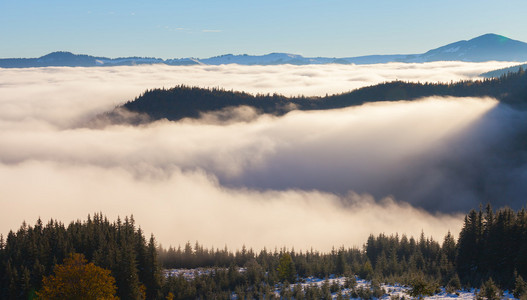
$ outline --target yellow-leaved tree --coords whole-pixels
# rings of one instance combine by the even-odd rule
[[[54,266],[54,274],[43,278],[41,291],[37,292],[38,299],[73,299],[77,300],[100,299],[119,299],[115,295],[116,291],[115,280],[111,275],[109,270],[97,266],[92,263],[88,263],[83,254],[70,254],[68,258],[64,259],[64,263]]]

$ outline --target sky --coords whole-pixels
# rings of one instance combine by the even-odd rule
[[[68,51],[78,54],[87,54],[114,58],[128,56],[171,58],[193,57],[202,58],[225,54],[264,54],[274,52],[287,52],[306,56],[347,57],[375,54],[409,54],[420,53],[453,42],[470,39],[486,33],[500,34],[516,40],[527,41],[526,0],[497,1],[483,0],[445,0],[441,1],[399,0],[354,1],[346,0],[262,0],[258,1],[236,0],[155,0],[151,1],[121,0],[66,1],[62,0],[1,0],[0,5],[0,57],[38,57],[54,51]]]

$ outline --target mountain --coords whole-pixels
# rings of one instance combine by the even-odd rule
[[[284,53],[272,53],[259,56],[245,55],[235,55],[229,54],[200,60],[203,64],[212,65],[231,64],[233,63],[243,65],[270,65],[291,64],[296,65],[319,64],[327,64],[332,63],[337,59],[333,58],[325,58],[321,57],[315,58],[307,58],[300,55]]]
[[[430,50],[423,54],[393,55],[375,55],[341,58],[315,57],[305,57],[296,54],[280,53],[272,53],[264,55],[237,55],[229,54],[202,59],[194,58],[177,58],[164,60],[159,58],[138,57],[110,58],[73,54],[69,52],[54,52],[39,58],[16,58],[0,59],[0,67],[9,68],[43,67],[52,66],[80,66],[84,67],[97,66],[114,66],[148,64],[186,65],[219,65],[228,64],[251,65],[279,65],[286,64],[299,65],[322,64],[372,64],[394,62],[414,63],[440,61],[463,61],[467,62],[498,61],[514,61],[523,62],[527,61],[527,43],[515,40],[497,34],[486,34],[467,41],[460,41]]]
[[[495,60],[498,61],[527,61],[527,43],[510,39],[501,35],[491,34],[486,34],[467,41],[461,41],[449,44],[429,51],[415,58],[420,61],[462,61],[479,62]]]
[[[102,57],[97,57],[86,55],[80,55],[62,51],[57,51],[38,58],[18,58],[0,59],[0,67],[5,68],[18,68],[41,67],[61,66],[72,67],[82,67],[105,66],[119,66],[126,65],[149,64],[164,63],[164,59],[154,58],[130,57],[113,59]]]

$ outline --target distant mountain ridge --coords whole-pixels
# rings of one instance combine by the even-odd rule
[[[0,67],[5,68],[18,68],[41,67],[66,66],[67,67],[82,67],[105,66],[116,66],[129,65],[148,64],[165,63],[164,59],[141,57],[131,57],[110,59],[105,57],[96,57],[88,55],[80,55],[62,51],[57,51],[38,58],[16,58],[0,59]]]
[[[7,68],[19,68],[57,66],[83,67],[102,66],[115,66],[149,64],[184,65],[221,65],[228,64],[251,65],[279,65],[283,64],[300,65],[323,64],[372,64],[393,62],[416,63],[439,61],[460,61],[471,62],[496,61],[514,61],[523,62],[527,61],[527,43],[515,40],[496,34],[487,34],[468,40],[463,40],[430,50],[422,54],[394,55],[373,55],[354,57],[337,58],[319,57],[305,57],[296,54],[280,53],[272,53],[264,55],[237,55],[229,54],[202,59],[194,58],[185,58],[165,59],[146,57],[131,57],[115,58],[97,57],[86,55],[79,55],[68,52],[54,52],[38,58],[16,58],[0,59],[0,67]]]

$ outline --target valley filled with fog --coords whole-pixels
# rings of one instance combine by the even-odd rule
[[[245,108],[232,111],[233,122],[219,123],[213,113],[206,114],[200,119],[186,119],[176,122],[163,120],[137,126],[129,125],[86,126],[94,117],[138,96],[148,89],[184,85],[204,87],[215,87],[252,93],[317,96],[346,92],[357,88],[394,80],[418,82],[447,82],[477,78],[480,73],[513,65],[505,62],[470,63],[454,62],[435,62],[419,64],[392,63],[375,65],[261,66],[178,66],[154,65],[96,68],[77,68],[57,67],[0,70],[0,202],[5,209],[0,213],[0,233],[6,234],[24,221],[33,224],[39,216],[46,222],[50,217],[67,222],[101,211],[111,219],[131,214],[144,231],[153,233],[162,245],[177,245],[196,240],[208,246],[239,248],[244,244],[257,248],[283,246],[328,251],[333,245],[361,246],[370,234],[397,233],[417,236],[422,232],[440,241],[447,231],[459,232],[464,214],[470,209],[490,201],[496,206],[520,207],[527,173],[527,167],[501,155],[519,129],[525,128],[524,114],[488,98],[451,98],[431,97],[413,101],[375,103],[335,110],[317,111],[293,111],[281,117],[260,114]]]

